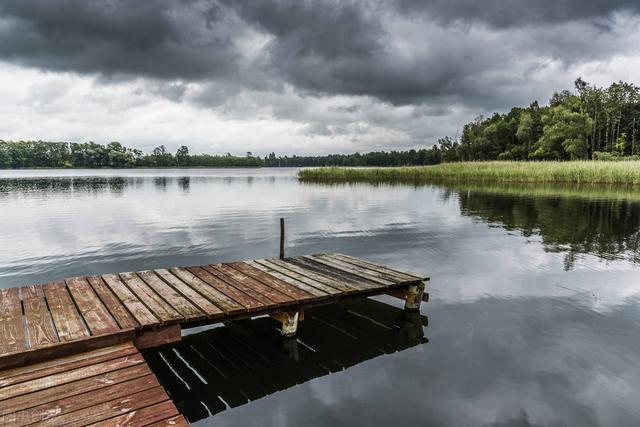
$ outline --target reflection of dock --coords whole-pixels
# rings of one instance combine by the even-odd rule
[[[180,342],[145,351],[144,356],[180,411],[192,422],[224,410],[226,406],[235,407],[321,376],[345,369],[381,355],[396,352],[428,342],[422,330],[427,318],[416,312],[408,312],[374,300],[359,298],[307,310],[296,339],[278,340],[277,324],[271,318],[261,318],[230,323],[218,328],[187,336]]]
[[[46,284],[0,289],[0,370],[0,420],[19,426],[42,421],[50,425],[85,425],[98,420],[109,426],[111,421],[123,420],[124,425],[143,425],[153,418],[166,425],[176,418],[175,408],[149,371],[144,379],[119,377],[131,361],[143,364],[137,350],[175,343],[175,347],[150,354],[151,363],[161,369],[189,360],[196,368],[179,368],[193,389],[210,391],[204,384],[219,387],[205,399],[213,414],[226,406],[217,396],[232,406],[386,353],[393,352],[423,342],[418,310],[422,300],[426,300],[424,277],[342,254],[319,254],[306,256],[70,278]],[[405,311],[372,302],[354,301],[352,297],[386,294],[405,300]],[[222,328],[182,340],[181,328],[199,326],[212,323],[226,323]],[[113,366],[103,363],[102,352],[114,350],[120,359]],[[297,335],[298,321],[306,318],[307,325],[299,341],[280,338]],[[164,372],[163,379],[170,390],[179,390],[179,384]],[[271,318],[247,319],[267,315],[279,322],[278,334]],[[123,342],[130,353],[123,356],[118,352]],[[332,303],[344,304],[344,308],[332,307]],[[183,396],[179,398],[186,402],[195,398]],[[204,416],[193,411],[192,419]],[[193,378],[197,369],[204,376]],[[197,379],[211,377],[211,383]]]

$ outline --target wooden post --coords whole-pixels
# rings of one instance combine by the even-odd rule
[[[285,255],[284,251],[285,231],[285,229],[284,218],[280,218],[280,249],[279,258],[283,260]]]
[[[283,336],[289,338],[295,336],[297,329],[298,321],[302,320],[303,314],[301,317],[301,311],[296,311],[278,312],[270,313],[270,317],[271,317],[281,322],[282,326],[281,332]]]
[[[423,283],[414,285],[410,285],[407,289],[406,294],[405,305],[404,309],[407,311],[419,311],[425,288],[425,284]]]

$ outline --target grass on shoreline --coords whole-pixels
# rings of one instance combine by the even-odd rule
[[[610,161],[605,162],[593,161],[546,162],[488,161],[486,162],[472,162],[446,163],[432,166],[355,168],[343,167],[324,167],[299,170],[299,179],[304,182],[350,182],[421,183],[455,181],[478,182],[525,182],[593,184],[640,184],[640,161]]]

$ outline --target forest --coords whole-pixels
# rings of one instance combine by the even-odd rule
[[[102,145],[94,143],[27,141],[0,141],[0,168],[77,168],[184,167],[261,167],[348,166],[384,166],[429,165],[444,162],[497,160],[597,160],[640,159],[638,135],[640,126],[640,89],[633,84],[620,81],[607,87],[596,87],[579,78],[575,81],[573,90],[564,90],[553,94],[548,104],[541,107],[536,100],[527,107],[514,107],[507,113],[495,113],[490,117],[481,116],[464,125],[460,137],[453,138],[448,136],[439,139],[437,144],[417,150],[326,155],[322,156],[277,156],[273,152],[263,158],[248,153],[244,156],[197,154],[190,154],[187,146],[181,146],[174,155],[161,145],[146,155],[141,150],[128,148],[117,142]]]

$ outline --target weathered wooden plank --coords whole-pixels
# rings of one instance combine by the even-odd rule
[[[376,283],[383,286],[392,286],[397,284],[397,281],[378,277],[378,274],[357,266],[340,261],[323,258],[313,255],[309,256],[304,256],[302,257],[311,261],[320,263],[332,268],[364,279],[368,281]]]
[[[92,425],[94,427],[126,427],[145,426],[169,418],[180,417],[174,404],[170,401],[164,401],[153,405],[145,407],[139,406],[140,409],[131,410],[127,413],[103,421]],[[151,395],[147,400],[151,400]],[[184,424],[175,424],[179,426]]]
[[[258,281],[265,284],[290,298],[300,302],[305,302],[314,299],[318,299],[314,295],[306,291],[291,285],[246,263],[242,262],[228,263],[229,266]]]
[[[47,308],[42,287],[38,285],[30,285],[21,287],[22,298],[24,306],[26,326],[28,337],[29,348],[33,349],[53,345],[59,341],[53,326],[53,322]]]
[[[139,364],[145,362],[140,354],[132,354],[116,359],[110,360],[87,366],[27,381],[0,388],[0,400],[10,398],[67,383],[96,375]]]
[[[139,325],[143,327],[160,324],[160,322],[156,317],[137,297],[122,281],[116,274],[107,274],[102,276],[102,278],[109,287],[135,318]]]
[[[108,334],[88,336],[80,340],[56,343],[42,347],[30,349],[16,353],[5,355],[0,355],[0,370],[10,369],[32,363],[36,363],[56,357],[60,357],[92,350],[98,348],[130,341],[135,338],[135,331],[132,329],[127,329]]]
[[[77,340],[90,335],[67,290],[64,282],[60,281],[43,285],[43,289],[59,340],[62,342]]]
[[[136,273],[143,280],[159,295],[170,305],[188,321],[196,321],[206,318],[205,314],[193,304],[165,282],[152,271],[148,270]]]
[[[7,289],[0,289],[0,354],[8,354],[23,351],[27,348],[27,344],[22,316],[22,307],[19,288],[11,288]]]
[[[294,304],[296,300],[263,283],[256,280],[227,265],[220,264],[203,267],[233,286],[239,289],[263,303],[266,307]]]
[[[285,258],[283,261],[291,265],[295,265],[305,270],[309,270],[316,273],[330,278],[339,283],[345,283],[352,287],[356,288],[360,291],[369,291],[373,289],[384,288],[383,286],[373,283],[361,279],[319,263],[313,262],[301,257],[294,257],[292,258]]]
[[[201,267],[187,267],[187,270],[217,290],[233,300],[249,311],[254,311],[263,307],[263,304],[217,277]]]
[[[138,352],[131,342],[128,342],[99,349],[63,357],[6,370],[0,371],[0,387],[4,387],[13,384],[54,374],[60,372],[69,370],[124,356]]]
[[[248,261],[247,263],[255,268],[265,272],[279,279],[308,292],[319,298],[325,298],[342,293],[336,289],[326,286],[321,283],[297,274],[289,270],[290,275],[285,274],[280,271],[268,266],[260,264],[255,261]]]
[[[2,402],[2,407],[5,421],[2,426],[21,425],[16,422],[11,422],[12,418],[18,421],[20,416],[12,417],[6,415],[27,410],[31,422],[41,421],[50,418],[75,410],[81,409],[119,397],[158,386],[159,383],[146,364],[141,364],[132,367],[114,371],[62,385],[19,396]]]
[[[88,276],[87,280],[105,306],[122,329],[139,328],[139,324],[127,309],[100,276]]]
[[[115,332],[120,329],[116,321],[99,299],[86,279],[77,277],[66,280],[67,286],[76,303],[81,314],[90,330],[92,335],[97,335]]]
[[[297,264],[322,273],[340,281],[345,281],[351,284],[352,286],[357,287],[363,290],[370,290],[382,288],[386,286],[368,280],[362,277],[356,276],[350,273],[316,261],[300,256],[302,257],[295,257],[286,259],[285,261],[290,261]]]
[[[126,272],[124,273],[119,273],[120,277],[125,283],[144,305],[150,309],[160,321],[161,324],[173,323],[178,322],[185,318],[166,302],[145,283],[142,279],[132,272]]]
[[[293,263],[286,262],[282,260],[274,259],[268,259],[264,260],[258,260],[258,262],[264,265],[274,265],[294,272],[300,275],[317,281],[335,289],[342,293],[351,293],[360,291],[360,289],[342,281],[336,281],[333,277],[327,276],[318,272]]]
[[[188,423],[182,415],[177,415],[148,425],[148,427],[187,427]]]
[[[429,278],[423,275],[418,274],[413,272],[405,271],[400,271],[392,268],[388,266],[371,261],[358,258],[348,255],[340,253],[329,253],[328,256],[336,257],[348,262],[354,263],[354,264],[375,269],[379,271],[392,273],[401,277],[406,278],[407,281],[424,280],[428,280]]]
[[[238,314],[246,311],[246,308],[223,293],[219,291],[202,279],[198,277],[186,269],[182,268],[171,268],[170,272],[183,281],[189,286],[206,298],[222,310],[228,315]]]
[[[188,299],[210,318],[216,318],[221,317],[225,312],[217,306],[206,297],[206,290],[204,296],[199,293],[196,288],[190,286],[166,269],[157,269],[159,270],[154,270],[157,275]],[[204,282],[200,282],[202,286],[209,288]],[[197,282],[200,279],[194,278]]]
[[[152,419],[148,422],[132,412],[148,406],[167,401],[173,406],[161,385],[153,388],[114,399],[86,408],[82,409],[45,420],[37,425],[42,426],[53,426],[78,427],[101,422],[101,421],[108,420],[104,423],[94,425],[124,426],[126,425],[137,426],[141,426],[158,419]],[[161,419],[176,415],[175,406],[174,413],[168,413]]]
[[[348,267],[353,268],[360,269],[364,272],[375,277],[390,281],[396,284],[404,283],[409,282],[415,282],[417,279],[408,280],[402,277],[400,277],[392,273],[381,271],[372,267],[359,265],[356,264],[337,257],[332,254],[314,254],[313,257],[318,258],[324,259]]]

